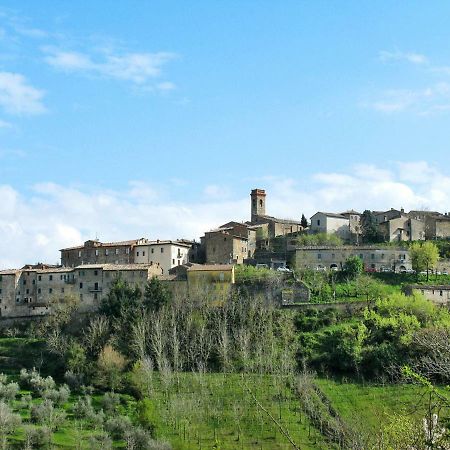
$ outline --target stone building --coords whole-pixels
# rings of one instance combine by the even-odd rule
[[[229,228],[221,228],[207,232],[206,232],[204,237],[202,237],[202,243],[205,250],[206,260],[206,264],[229,264],[233,263],[238,264],[242,264],[249,254],[249,238],[238,234],[234,234],[232,226]]]
[[[168,274],[171,268],[185,264],[189,261],[189,255],[193,244],[182,241],[160,240],[148,241],[136,244],[133,249],[133,261],[137,264],[158,264],[162,270],[162,274]]]
[[[253,189],[251,192],[251,220],[248,225],[259,225],[261,232],[261,238],[271,238],[296,233],[304,230],[299,221],[288,219],[280,219],[266,214],[266,192],[262,189]]]
[[[425,222],[420,220],[414,219],[402,214],[401,216],[382,222],[378,224],[378,230],[386,242],[401,241],[425,240]]]
[[[13,270],[0,271],[0,309],[2,317],[26,317],[36,315],[44,315],[51,312],[52,304],[73,301],[79,305],[80,312],[95,310],[100,303],[102,297],[107,295],[114,280],[119,277],[126,281],[133,286],[137,286],[143,289],[148,280],[153,276],[160,276],[162,271],[158,264],[128,264],[124,265],[110,264],[86,264],[73,268],[65,267],[38,269],[29,268]]]
[[[69,248],[61,249],[61,264],[66,267],[75,267],[79,265],[90,264],[129,264],[134,263],[133,250],[136,245],[148,242],[147,239],[142,238],[140,239],[117,242],[103,243],[97,240],[87,240],[84,245]]]
[[[313,234],[322,233],[331,234],[335,234],[345,241],[348,241],[350,238],[350,214],[346,216],[341,214],[322,212],[318,212],[310,218],[310,223],[309,232]]]
[[[404,291],[406,295],[411,295],[414,293],[419,293],[429,300],[438,305],[444,305],[446,306],[450,304],[450,285],[413,285],[405,287]]]
[[[307,268],[317,270],[340,270],[343,266],[348,258],[352,256],[356,256],[362,259],[365,271],[385,271],[403,272],[412,270],[410,255],[407,250],[389,247],[385,248],[366,246],[342,246],[338,247],[320,246],[312,246],[308,247],[300,247],[295,250],[294,262],[297,269]]]

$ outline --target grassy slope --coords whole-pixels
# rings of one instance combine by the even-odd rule
[[[334,407],[346,422],[357,427],[367,427],[372,430],[378,430],[381,423],[385,423],[389,419],[389,415],[396,413],[414,414],[420,417],[425,417],[425,403],[420,401],[423,389],[415,385],[403,384],[371,385],[364,385],[360,383],[346,382],[342,382],[326,379],[319,379],[315,382],[332,403]]]
[[[151,397],[153,408],[153,419],[158,429],[158,436],[170,441],[175,449],[219,448],[224,449],[292,449],[286,437],[282,436],[268,416],[258,407],[244,385],[248,385],[255,396],[288,431],[295,442],[303,449],[329,449],[334,447],[325,442],[318,432],[311,428],[311,434],[308,420],[300,410],[298,401],[286,387],[274,377],[253,375],[243,378],[237,374],[201,374],[185,373],[173,379],[170,387],[165,391],[159,380],[155,380],[155,389]]]

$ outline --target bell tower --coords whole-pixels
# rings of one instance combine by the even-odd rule
[[[266,195],[265,190],[261,189],[253,189],[251,192],[251,223],[257,223],[259,216],[264,216],[266,213]]]

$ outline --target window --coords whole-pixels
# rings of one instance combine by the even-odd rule
[[[109,252],[109,250],[107,249],[105,249],[105,256],[108,256]]]
[[[26,280],[23,280],[23,285],[26,285]]]
[[[41,294],[41,288],[38,288],[38,294]]]
[[[94,300],[97,300],[98,298],[98,294],[96,293],[94,293]]]
[[[82,289],[83,288],[83,284],[81,281],[79,284],[79,288]]]
[[[30,293],[29,289],[26,289],[26,294],[28,295]]]
[[[81,253],[83,252],[79,251],[78,252],[78,257],[81,258]]]
[[[118,255],[119,254],[119,250],[117,247],[115,250],[115,254]]]
[[[165,248],[161,247],[161,253],[164,253],[164,249]]]
[[[172,259],[172,265],[175,265],[175,259]]]
[[[50,289],[49,287],[49,294],[51,294],[53,292],[51,287]]]
[[[38,277],[38,281],[41,281],[42,280],[42,276],[40,274]]]
[[[95,256],[99,256],[99,251],[97,248],[95,251]]]
[[[359,255],[360,259],[363,259],[363,254],[361,254]]]
[[[20,302],[20,298],[16,298],[16,303],[19,303]]]
[[[60,275],[60,280],[62,280],[63,279],[63,275]]]
[[[320,219],[318,219],[317,222],[317,226],[320,226]]]
[[[137,251],[136,254],[137,257],[139,257],[139,251]]]
[[[61,293],[64,293],[64,288],[61,288]]]
[[[126,254],[129,254],[130,253],[130,249],[128,248],[126,248]]]
[[[440,290],[440,296],[443,296],[443,292],[444,291]]]
[[[98,270],[94,270],[94,275],[97,276],[98,276]]]
[[[375,253],[374,255],[372,252],[371,257],[372,260],[375,259]]]
[[[322,255],[320,254],[321,253],[317,254],[317,257],[319,260],[322,259]]]
[[[145,251],[143,251],[142,254],[143,258],[145,255]]]
[[[154,248],[152,248],[151,251],[152,255],[154,252]]]
[[[32,285],[35,285],[36,284],[36,280],[34,278],[32,281]]]
[[[53,275],[49,275],[49,281],[52,281],[53,279]]]
[[[80,294],[80,301],[83,301],[83,294]]]

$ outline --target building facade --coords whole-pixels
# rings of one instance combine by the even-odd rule
[[[191,248],[191,244],[181,242],[166,240],[167,241],[158,240],[154,241],[148,241],[134,246],[133,251],[134,252],[133,259],[135,264],[156,264],[161,267],[163,275],[169,274],[171,268],[185,264],[189,261],[189,255]]]
[[[309,247],[300,247],[295,250],[295,264],[297,269],[307,268],[315,270],[341,270],[349,257],[356,256],[362,259],[365,271],[384,271],[403,272],[412,270],[410,255],[407,250],[396,248],[383,248],[367,246],[342,246],[338,247],[320,246],[311,246]]]
[[[26,317],[36,315],[43,315],[51,313],[53,305],[57,303],[74,302],[78,305],[80,313],[97,309],[103,297],[107,295],[116,278],[120,278],[127,282],[133,287],[144,288],[149,279],[162,274],[162,269],[156,264],[128,264],[124,265],[110,264],[86,264],[81,266],[70,268],[65,267],[41,269],[23,269],[4,271],[0,271],[0,305],[1,317]]]
[[[79,265],[90,264],[130,264],[134,263],[134,247],[149,241],[146,239],[142,238],[140,239],[119,242],[103,243],[97,240],[88,240],[83,245],[60,250],[61,256],[61,265],[68,267],[75,267]]]

